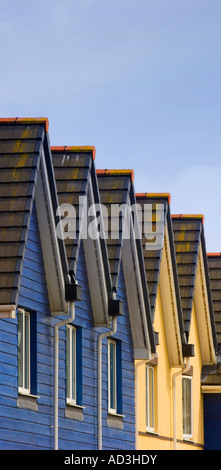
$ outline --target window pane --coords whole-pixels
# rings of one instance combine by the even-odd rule
[[[191,407],[191,380],[186,378],[183,378],[182,384],[182,388],[183,398],[182,396],[183,402],[183,434],[187,435],[191,435],[192,433],[192,427],[191,416],[192,412]]]
[[[67,398],[71,398],[70,391],[70,330],[71,332],[70,328],[67,327],[66,334],[66,390]]]
[[[23,314],[22,312],[18,312],[18,385],[19,387],[23,387]]]
[[[75,402],[76,398],[76,331],[73,327],[72,330],[72,397],[71,397]]]
[[[29,315],[25,314],[25,359],[24,357],[25,365],[25,378],[24,387],[25,389],[29,389],[30,387],[30,320]]]
[[[153,373],[153,369],[149,369],[149,412],[150,418],[149,425],[152,429],[154,426],[154,390]]]
[[[154,429],[154,369],[150,367],[147,367],[146,370],[146,426],[151,429]]]
[[[116,344],[112,342],[109,342],[109,386],[110,388],[109,393],[110,401],[109,406],[111,409],[116,410]]]
[[[30,392],[30,314],[23,311],[19,311],[18,314],[18,385],[20,388]]]
[[[68,326],[66,330],[66,395],[69,400],[76,402],[76,329],[73,327]]]

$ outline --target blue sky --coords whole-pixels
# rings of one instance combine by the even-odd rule
[[[220,214],[221,192],[221,134],[220,130],[221,114],[221,1],[215,0],[41,0],[37,2],[24,0],[0,0],[0,42],[1,46],[0,101],[2,117],[22,116],[27,117],[45,116],[49,118],[49,132],[51,145],[96,145],[96,168],[133,168],[135,175],[135,188],[137,192],[171,192],[171,213],[203,213],[205,217],[205,228],[207,251],[221,251],[221,218]]]

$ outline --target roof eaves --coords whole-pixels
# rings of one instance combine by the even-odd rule
[[[142,239],[136,238],[136,244],[138,256],[139,266],[142,285],[142,289],[143,293],[146,312],[146,317],[147,321],[149,338],[151,347],[152,354],[156,354],[156,334],[154,331],[152,320],[151,311],[149,292],[146,277],[144,258],[142,243]],[[131,200],[132,207],[136,202],[136,195],[133,191],[131,195],[132,197],[132,202]]]
[[[50,189],[51,199],[53,208],[53,212],[55,223],[56,228],[61,219],[58,209],[59,204],[58,199],[57,190],[54,171],[53,164],[52,156],[48,134],[46,134],[44,141],[44,151],[46,164]],[[58,242],[63,273],[64,279],[67,283],[68,275],[68,263],[65,248],[64,241],[58,237]]]
[[[215,321],[213,305],[211,288],[209,274],[209,269],[207,256],[206,249],[206,244],[205,239],[204,230],[202,230],[201,237],[201,241],[203,256],[205,274],[206,282],[207,295],[208,299],[209,307],[210,318],[212,333],[213,338],[214,348],[217,354],[218,348],[218,344],[216,332],[216,328]]]
[[[187,340],[184,329],[184,325],[182,307],[181,297],[180,293],[179,282],[177,267],[176,258],[176,253],[174,239],[173,229],[172,225],[172,221],[170,212],[170,208],[168,208],[167,217],[167,224],[169,237],[171,258],[173,270],[174,284],[175,285],[176,299],[178,314],[179,325],[182,344],[186,344]]]
[[[105,191],[107,187],[105,183],[105,178],[110,179],[111,184],[108,185],[108,192],[118,195],[118,191],[119,187],[116,183],[122,180],[122,184],[121,189],[123,190],[123,194],[119,195],[119,199],[114,199],[114,203],[124,204],[130,201],[130,205],[135,207],[136,201],[133,184],[134,180],[134,171],[129,169],[113,170],[115,169],[106,169],[104,170],[100,169],[96,171],[99,183],[100,180],[99,188],[101,196],[101,203],[112,204],[104,201],[105,198],[102,199],[102,191]],[[147,324],[147,328],[150,347],[152,355],[156,353],[156,346],[155,335],[152,324],[148,290],[146,281],[142,245],[141,240],[135,237],[135,244],[137,256],[139,274],[141,281],[140,290],[141,288],[144,303],[145,315],[146,316],[145,321]],[[117,270],[118,274],[113,277],[117,292],[117,283],[123,250],[123,243],[122,234],[120,234],[119,238],[116,242],[118,254]],[[143,328],[144,337],[146,334]],[[125,248],[126,243],[124,245]]]

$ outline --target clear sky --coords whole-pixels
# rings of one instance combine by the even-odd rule
[[[49,118],[49,132],[51,145],[96,145],[96,168],[134,168],[136,192],[171,192],[171,213],[199,213],[205,215],[205,230],[207,251],[221,252],[221,130],[221,0],[4,0],[0,0],[0,38],[1,50],[0,73],[0,117],[36,117],[45,116]]]

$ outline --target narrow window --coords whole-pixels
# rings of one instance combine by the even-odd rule
[[[149,366],[146,366],[146,427],[148,431],[154,431],[155,424],[154,409],[154,368]]]
[[[112,412],[116,413],[117,411],[117,371],[116,350],[116,342],[111,340],[108,340],[108,408],[110,412]]]
[[[30,313],[26,312],[23,310],[19,310],[18,313],[18,389],[20,393],[30,394],[31,390],[31,369],[30,346]]]
[[[66,387],[67,403],[73,404],[77,404],[77,373],[76,360],[77,356],[76,351],[76,328],[68,324],[66,332],[66,377],[67,383]]]
[[[185,375],[182,379],[182,396],[183,418],[183,437],[187,439],[191,438],[192,436],[192,377],[185,377]]]

